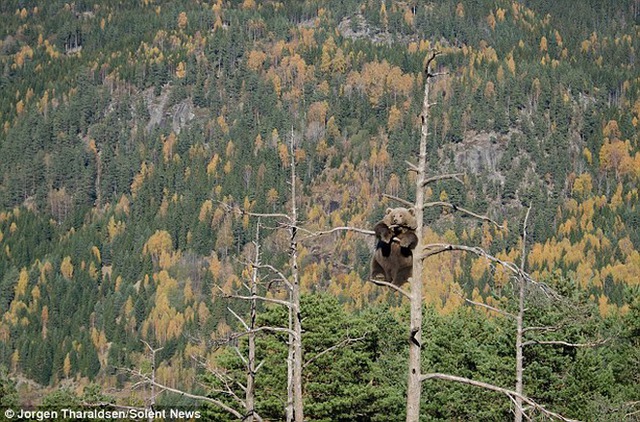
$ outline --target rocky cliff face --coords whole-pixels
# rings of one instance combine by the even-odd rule
[[[150,118],[145,129],[149,132],[155,127],[163,125],[170,121],[174,133],[179,134],[181,129],[190,121],[195,117],[194,110],[194,106],[190,97],[170,107],[167,107],[170,93],[170,88],[163,90],[161,94],[157,97],[153,95],[152,88],[145,93],[145,97]]]
[[[462,142],[448,145],[443,148],[441,158],[444,165],[451,169],[463,171],[478,175],[483,175],[487,177],[491,180],[497,180],[504,183],[504,176],[498,171],[498,164],[502,158],[507,146],[511,139],[511,133],[504,135],[498,134],[494,132],[468,132],[465,136]]]

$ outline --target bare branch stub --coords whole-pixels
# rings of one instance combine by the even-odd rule
[[[414,164],[407,160],[405,160],[405,162],[409,167],[409,171],[418,172],[419,170],[418,166]]]

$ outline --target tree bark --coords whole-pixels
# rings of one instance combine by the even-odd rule
[[[518,313],[516,319],[516,381],[515,390],[517,394],[515,397],[515,403],[514,422],[522,422],[523,418],[523,401],[522,397],[523,393],[523,344],[524,324],[525,302],[525,279],[522,277],[518,277],[519,294],[518,301]],[[526,261],[527,223],[531,208],[529,207],[526,214],[523,225],[522,248],[522,253],[520,270],[524,273]]]
[[[422,321],[423,317],[422,310],[422,283],[423,259],[420,252],[413,261],[412,276],[410,282],[411,289],[410,298],[410,330],[408,372],[406,422],[418,422],[420,413],[421,391],[421,357],[422,335]],[[419,162],[417,168],[415,210],[417,225],[418,240],[417,251],[422,251],[424,207],[425,197],[424,192],[427,181],[426,169],[427,161],[428,123],[430,104],[429,99],[431,71],[431,64],[438,54],[434,52],[427,60],[425,72],[425,81],[422,114],[422,121],[419,154]]]
[[[522,398],[523,390],[523,332],[524,310],[525,286],[525,282],[522,278],[518,278],[519,292],[518,305],[519,303],[518,313],[516,319],[516,381],[515,390],[518,395],[515,396],[515,404],[516,404],[514,420],[516,422],[522,422],[523,418]]]
[[[297,217],[296,192],[296,167],[294,142],[292,129],[290,150],[291,162],[291,204],[290,227],[290,260],[292,281],[291,296],[291,306],[294,336],[293,337],[293,404],[294,420],[297,422],[304,422],[302,384],[302,370],[303,366],[302,355],[302,333],[300,307],[300,291],[298,265],[297,236],[297,226],[298,222]]]
[[[255,406],[255,385],[256,363],[255,364],[256,355],[255,334],[257,310],[257,299],[252,299],[250,306],[250,313],[248,341],[247,381],[245,396],[245,403],[248,414],[246,420],[249,422],[254,422]],[[250,290],[251,296],[257,296],[258,268],[260,264],[260,245],[259,241],[260,231],[260,219],[258,219],[256,231],[255,249],[255,256],[251,279]]]

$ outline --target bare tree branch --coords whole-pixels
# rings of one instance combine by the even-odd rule
[[[520,415],[524,416],[527,420],[531,420],[531,418],[524,412],[528,409],[524,408],[517,398],[513,397],[514,396],[507,395],[514,405],[515,407],[515,412],[519,412]]]
[[[308,360],[303,364],[303,368],[322,356],[335,350],[353,343],[364,340],[366,336],[366,334],[362,336],[357,338],[348,338],[337,344],[319,353]]]
[[[455,291],[454,293],[463,299],[465,302],[475,306],[483,307],[492,311],[500,314],[507,317],[515,319],[517,317],[516,316],[510,313],[495,307],[479,302],[474,301],[467,298],[464,295],[461,291]]]
[[[418,166],[417,166],[409,161],[407,160],[405,160],[405,162],[409,167],[409,171],[417,172],[419,171]]]
[[[422,257],[423,259],[431,256],[450,251],[461,251],[470,252],[488,259],[488,260],[501,265],[511,271],[516,275],[520,275],[522,271],[514,264],[510,262],[504,261],[488,253],[481,248],[472,246],[437,243],[432,244],[428,244],[424,246],[425,253]]]
[[[238,338],[242,337],[251,333],[268,332],[284,333],[294,335],[292,336],[297,337],[295,332],[288,328],[282,327],[260,326],[262,327],[257,327],[248,331],[243,333],[239,333],[234,336],[234,338]]]
[[[254,268],[261,269],[267,269],[274,273],[278,276],[278,280],[284,282],[290,290],[292,286],[290,282],[284,274],[279,270],[273,266],[269,264],[259,264],[253,263],[255,264],[252,264]]]
[[[489,217],[475,213],[462,207],[443,201],[436,201],[423,204],[425,208],[429,208],[438,206],[452,209],[452,210],[461,212],[477,219],[488,222],[496,226],[497,228],[504,229],[504,227]],[[398,202],[408,207],[414,207],[415,204],[393,195],[387,194],[383,194],[383,196]],[[444,175],[440,176],[435,176],[424,181],[424,184],[447,178],[455,178],[456,175]]]
[[[383,194],[383,197],[385,197],[396,201],[410,208],[414,207],[416,205],[408,201],[393,195],[387,194]]]
[[[395,285],[389,282],[383,281],[381,280],[369,279],[369,281],[377,285],[382,286],[388,287],[400,293],[409,299],[412,297],[410,293]]]
[[[243,210],[238,206],[233,206],[221,201],[217,202],[228,212],[232,212],[241,216],[248,215],[248,216],[270,218],[282,218],[287,220],[291,219],[289,215],[281,213],[255,213]]]
[[[640,405],[640,401],[631,401],[633,402],[629,402],[625,403],[625,406],[629,408],[633,408],[639,405]],[[640,413],[640,409],[634,411],[626,413],[624,417],[628,419],[631,415],[632,416],[636,415]]]
[[[246,331],[250,331],[250,329],[248,325],[238,314],[234,312],[231,308],[227,307],[227,310],[243,325]]]
[[[257,295],[246,296],[233,294],[226,294],[218,285],[218,289],[222,292],[223,296],[227,298],[231,298],[243,300],[258,300],[270,303],[278,304],[287,307],[294,307],[293,303],[283,300],[275,299]]]
[[[545,415],[553,418],[567,422],[578,422],[577,420],[571,419],[557,413],[548,410],[531,399],[523,395],[511,390],[496,386],[491,384],[462,377],[439,373],[430,373],[422,376],[420,380],[425,381],[431,379],[438,379],[461,383],[501,393],[511,397],[521,398],[521,400]]]
[[[531,331],[538,331],[553,332],[558,331],[563,327],[559,326],[533,326],[531,327],[527,327],[523,328],[523,333],[525,333]]]
[[[450,174],[445,174],[434,176],[428,178],[423,182],[423,186],[427,186],[428,184],[436,182],[442,180],[446,180],[451,179],[459,182],[463,184],[462,180],[458,178],[464,175],[464,173],[454,173]]]
[[[556,340],[533,340],[525,342],[521,345],[526,346],[537,344],[542,345],[553,345],[579,348],[586,347],[597,347],[606,343],[610,340],[609,339],[605,339],[592,343],[572,343],[564,341]]]
[[[427,208],[439,206],[452,209],[452,210],[461,212],[470,216],[478,219],[484,221],[486,221],[496,226],[497,228],[504,229],[504,227],[489,217],[475,213],[471,211],[448,202],[440,201],[425,203],[423,207]]]
[[[285,214],[277,213],[258,213],[250,212],[240,209],[240,213],[244,216],[245,215],[254,217],[265,218],[283,218],[289,220],[289,216]]]
[[[467,298],[460,295],[465,301],[466,302],[472,305],[485,308],[489,310],[500,314],[507,317],[515,319],[517,317],[516,316],[510,313],[495,307],[479,302],[473,301]]]
[[[179,395],[185,397],[190,398],[196,400],[207,402],[217,406],[226,411],[234,416],[239,419],[243,419],[245,416],[235,409],[231,407],[219,400],[208,397],[190,393],[177,389],[167,386],[149,378],[148,376],[138,371],[135,375],[141,378],[145,383]],[[263,420],[260,417],[259,420]]]
[[[298,227],[298,230],[305,233],[308,233],[308,235],[299,239],[301,242],[306,240],[310,238],[317,237],[341,231],[352,231],[358,233],[369,235],[375,235],[374,231],[370,230],[347,226],[342,226],[340,227],[336,227],[329,230],[323,231],[319,231],[315,232],[305,229]]]
[[[516,265],[514,263],[502,260],[488,253],[481,248],[461,245],[438,243],[428,244],[424,246],[425,253],[420,257],[423,259],[445,252],[454,251],[461,251],[473,253],[486,259],[502,266],[513,273],[516,277],[520,277],[527,282],[537,287],[549,297],[556,299],[560,299],[560,295],[544,283],[541,283],[531,278],[529,274],[522,270]]]

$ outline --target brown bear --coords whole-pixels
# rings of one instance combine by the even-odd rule
[[[370,278],[374,280],[383,280],[399,286],[407,282],[412,275],[413,257],[412,251],[418,243],[418,238],[415,232],[417,225],[415,209],[399,208],[388,208],[384,217],[374,228],[376,239],[376,248],[371,263],[371,271]]]

